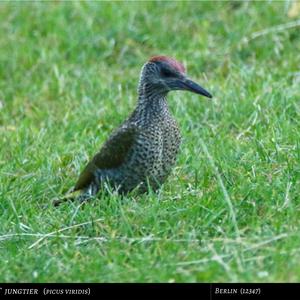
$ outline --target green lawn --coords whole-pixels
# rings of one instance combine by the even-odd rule
[[[227,281],[291,282],[300,281],[300,87],[300,10],[292,9],[293,1],[251,3],[247,2],[198,2],[58,3],[0,3],[0,281],[43,282],[208,282]],[[158,194],[130,195],[122,199],[115,194],[102,196],[82,207],[77,203],[51,207],[51,199],[71,188],[89,158],[97,151],[113,129],[121,123],[134,108],[137,96],[136,90],[140,69],[146,60],[155,53],[175,57],[186,65],[190,76],[214,94],[213,101],[189,93],[173,92],[169,97],[170,108],[181,127],[183,141],[176,168]]]

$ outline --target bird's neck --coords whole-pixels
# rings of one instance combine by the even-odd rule
[[[164,115],[169,113],[168,105],[167,102],[166,93],[160,93],[150,88],[145,88],[143,89],[139,89],[139,93],[137,109],[139,111],[145,116],[151,118],[158,116],[157,117]]]

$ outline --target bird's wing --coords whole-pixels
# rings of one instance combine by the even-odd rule
[[[87,165],[81,174],[75,186],[74,191],[82,189],[86,187],[93,181],[94,177],[94,172],[98,169],[110,169],[119,167],[124,161],[128,153],[132,146],[136,136],[137,132],[137,127],[133,126],[128,126],[124,125],[118,129],[112,135],[105,143],[101,149],[93,158]]]

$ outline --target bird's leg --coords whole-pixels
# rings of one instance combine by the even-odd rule
[[[99,189],[97,185],[93,182],[87,187],[87,188],[79,190],[74,191],[72,190],[63,197],[64,198],[59,199],[55,199],[53,200],[53,204],[54,206],[58,206],[63,203],[69,201],[76,201],[83,202],[88,200],[97,194],[97,193]]]

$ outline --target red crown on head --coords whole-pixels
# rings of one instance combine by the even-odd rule
[[[149,59],[149,62],[165,62],[172,66],[175,69],[181,73],[185,73],[186,71],[185,66],[184,68],[183,64],[172,58],[165,56],[154,56]]]

